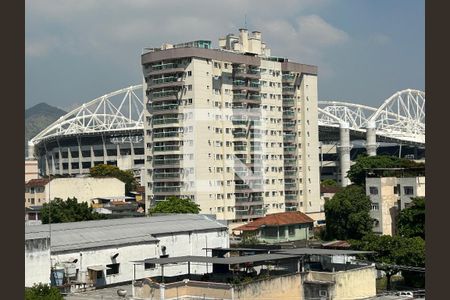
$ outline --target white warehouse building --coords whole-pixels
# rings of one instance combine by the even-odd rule
[[[154,258],[191,255],[198,256],[207,255],[204,248],[211,247],[229,247],[229,239],[227,227],[209,215],[182,214],[137,218],[116,219],[56,224],[51,225],[51,246],[49,242],[49,225],[27,226],[25,236],[25,286],[31,286],[37,282],[50,283],[52,278],[57,285],[66,284],[73,290],[78,286],[97,287],[130,281],[147,277],[161,276],[161,270],[159,265],[136,263],[150,258]],[[164,276],[174,276],[187,274],[187,267],[183,265],[169,265],[164,267]],[[207,272],[207,266],[203,264],[192,264],[189,271],[193,274],[203,274]],[[51,269],[55,275],[51,277]]]

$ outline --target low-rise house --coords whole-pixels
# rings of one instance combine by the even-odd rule
[[[107,197],[113,195],[117,195],[123,197],[125,194],[125,183],[116,178],[70,177],[72,178],[54,178],[50,179],[46,178],[29,180],[25,185],[25,207],[37,205],[42,205],[50,199],[60,198],[64,200],[75,197],[79,203],[86,202],[90,204],[92,199],[100,197]]]
[[[285,242],[304,240],[308,240],[310,237],[310,231],[313,228],[314,220],[301,212],[295,211],[297,212],[287,212],[271,214],[261,218],[259,218],[247,224],[237,227],[232,230],[235,232],[242,232],[242,238],[244,239],[248,237],[256,237],[259,242],[271,244]]]
[[[229,247],[228,231],[226,226],[207,215],[182,214],[148,217],[101,220],[55,224],[51,224],[51,235],[49,225],[26,226],[25,234],[26,244],[25,255],[26,287],[39,282],[50,283],[51,279],[54,284],[60,286],[64,285],[69,289],[75,289],[81,286],[87,287],[91,286],[98,287],[125,282],[140,278],[156,276],[160,274],[161,268],[152,264],[138,263],[146,259],[153,258],[192,255],[205,256],[205,247]],[[168,276],[174,276],[187,273],[186,266],[165,266],[164,273]],[[203,274],[207,272],[207,265],[192,265],[190,271],[194,274]],[[34,239],[51,238],[44,249],[41,243],[33,243]],[[48,251],[47,260],[38,258],[34,253],[40,253],[44,250]]]

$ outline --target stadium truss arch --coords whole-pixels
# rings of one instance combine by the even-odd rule
[[[425,93],[419,90],[407,89],[396,93],[384,101],[380,107],[376,108],[364,105],[337,101],[319,101],[318,114],[318,120],[319,126],[334,127],[339,127],[340,123],[347,123],[351,131],[365,132],[369,124],[374,124],[377,136],[381,136],[395,141],[425,144]],[[53,137],[70,136],[82,134],[121,131],[143,130],[144,103],[143,98],[143,85],[139,84],[104,95],[84,104],[68,113],[46,128],[31,140],[31,144],[38,144],[42,141]]]
[[[41,141],[52,137],[107,132],[122,131],[143,130],[143,121],[144,107],[142,93],[143,84],[132,86],[104,95],[84,104],[61,117],[29,141],[36,145]]]
[[[377,135],[394,141],[425,145],[425,93],[419,90],[407,89],[399,91],[384,101],[382,105],[378,108],[353,103],[334,101],[319,101],[318,116],[318,120],[319,126],[334,127],[339,127],[340,123],[344,123],[348,124],[349,128],[354,131],[365,132],[369,126],[374,126]]]

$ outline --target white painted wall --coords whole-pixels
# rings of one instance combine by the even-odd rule
[[[38,238],[40,239],[26,240],[25,243],[25,287],[31,287],[35,283],[40,283],[49,284],[50,282],[50,261],[49,238]]]
[[[132,261],[137,261],[152,258],[157,258],[163,254],[161,250],[162,246],[166,246],[166,253],[171,257],[184,256],[188,255],[205,256],[207,252],[201,248],[210,247],[229,247],[229,238],[227,230],[216,231],[183,233],[175,233],[172,235],[166,235],[156,236],[160,243],[150,242],[146,244],[131,245],[98,249],[67,252],[52,255],[53,264],[61,264],[78,259],[76,266],[80,271],[80,280],[86,280],[88,276],[88,266],[105,265],[115,263],[120,263],[119,274],[105,276],[107,272],[103,271],[106,285],[113,284],[133,280],[134,272],[134,266]],[[187,264],[169,265],[164,267],[164,276],[171,276],[187,274],[188,270]],[[161,275],[161,267],[157,264],[155,269],[144,270],[144,265],[136,265],[136,279]],[[191,263],[191,274],[204,274],[206,271],[206,265]],[[120,253],[114,261],[110,257],[116,253]],[[208,267],[210,272],[213,270],[211,265]],[[49,270],[51,266],[44,267]]]

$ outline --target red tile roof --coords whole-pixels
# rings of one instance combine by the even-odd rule
[[[341,188],[340,187],[326,186],[321,186],[320,188],[320,192],[323,193],[333,193],[333,194],[338,192]]]
[[[278,226],[298,224],[302,224],[313,223],[314,221],[313,219],[301,212],[286,212],[280,213],[270,214],[264,217],[254,220],[254,221],[236,228],[233,230],[240,231],[251,231],[259,229],[262,226]]]
[[[32,179],[28,181],[25,185],[25,187],[42,187],[46,185],[46,184],[51,180],[46,178],[43,178],[39,179]]]

